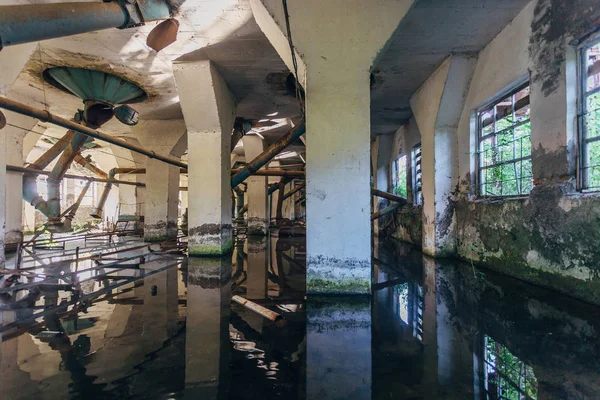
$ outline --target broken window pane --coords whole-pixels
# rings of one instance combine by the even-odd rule
[[[528,85],[518,89],[509,96],[500,100],[493,105],[493,114],[487,108],[479,113],[480,126],[478,135],[479,139],[479,170],[480,196],[511,196],[528,194],[532,187],[532,178],[530,165],[531,153],[531,133],[529,96],[530,90]]]

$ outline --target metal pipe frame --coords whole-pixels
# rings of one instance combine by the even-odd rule
[[[295,178],[301,178],[305,177],[305,171],[297,170],[288,171],[284,170],[272,169],[266,170],[259,170],[251,173],[251,175],[260,176],[277,176]],[[231,173],[234,175],[244,170],[242,169],[232,169]]]
[[[371,189],[371,194],[375,196],[383,198],[399,203],[403,205],[407,204],[407,199],[403,197],[399,196],[386,192],[381,191],[376,189]]]
[[[299,191],[305,188],[306,184],[305,182],[304,182],[299,185],[298,185],[283,196],[283,200],[284,200],[290,197]]]
[[[384,209],[374,213],[371,216],[371,221],[373,221],[380,218],[393,212],[402,206],[402,204],[400,203],[394,203]]]
[[[145,187],[145,184],[136,182],[132,182],[119,180],[114,180],[101,178],[97,178],[77,175],[68,174],[64,174],[64,178],[76,179],[89,180],[93,182],[108,183],[120,184],[137,186],[141,187]],[[51,173],[50,171],[46,171],[30,168],[8,165],[6,167],[7,171],[24,173],[49,176]]]
[[[241,170],[236,173],[231,179],[231,186],[235,187],[244,181],[250,176],[258,171],[262,167],[272,160],[278,154],[292,143],[303,135],[306,131],[306,126],[304,121],[293,128],[284,135],[276,142],[271,145],[271,146],[250,162]]]
[[[23,115],[32,117],[44,122],[48,122],[58,126],[78,132],[82,134],[135,152],[166,163],[172,165],[187,169],[187,164],[181,162],[145,149],[127,142],[125,140],[119,139],[53,114],[47,111],[43,110],[6,98],[0,97],[0,108],[2,108]]]

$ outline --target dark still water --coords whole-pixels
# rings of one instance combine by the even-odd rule
[[[119,278],[108,281],[103,273],[94,272],[82,286],[79,300],[73,298],[73,293],[53,284],[1,294],[2,340],[0,356],[0,399],[257,399],[600,399],[600,309],[548,291],[453,261],[435,261],[393,242],[375,248],[373,298],[305,297],[305,251],[303,239],[272,238],[238,243],[232,259],[162,259],[123,270]],[[274,322],[231,300],[237,294],[283,316]],[[86,302],[86,294],[104,290],[102,295]],[[60,273],[73,271],[67,264]]]

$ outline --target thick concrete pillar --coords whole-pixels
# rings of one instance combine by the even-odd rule
[[[22,240],[23,236],[23,200],[22,189],[23,173],[7,172],[6,177],[6,232],[5,237],[7,245],[14,245]],[[10,112],[4,111],[7,121],[12,125],[8,125],[4,128],[5,142],[6,140],[5,155],[6,164],[21,166],[24,164],[24,146],[23,142],[26,135],[37,123],[37,119],[32,118]]]
[[[413,96],[409,101],[422,138],[422,179],[423,201],[423,252],[431,256],[449,256],[455,253],[455,219],[453,197],[456,193],[458,181],[458,145],[457,130],[460,117],[476,62],[476,58],[469,55],[456,55],[448,58],[429,78]]]
[[[227,390],[230,352],[229,333],[229,319],[231,300],[231,258],[200,258],[190,257],[188,261],[187,292],[186,342],[185,381],[186,387],[184,399],[210,399],[227,398],[223,394]]]
[[[309,293],[337,293],[370,294],[371,272],[370,163],[370,71],[394,31],[414,1],[368,0],[307,0],[302,1],[288,1],[292,37],[298,61],[298,80],[306,91],[307,149],[307,289]],[[290,48],[285,34],[286,26],[282,2],[275,0],[252,0],[251,5],[257,22],[288,67],[293,71]]]
[[[0,52],[0,71],[3,71],[0,75],[0,96],[7,96],[11,88],[35,49],[36,45],[32,43],[7,48]],[[7,220],[6,221],[7,202],[3,199],[6,199],[6,166],[7,162],[6,157],[0,157],[0,200],[0,232],[0,268],[4,268],[5,256],[5,239]],[[6,154],[7,139],[3,131],[0,135],[0,154]]]
[[[146,166],[146,174],[148,178],[146,184],[146,200],[144,230],[144,240],[151,242],[175,238],[177,234],[177,220],[180,168],[154,159],[147,159]],[[147,120],[141,122],[133,128],[134,132],[141,145],[150,150],[163,155],[172,155],[174,160],[179,160],[183,152],[177,148],[185,133],[185,125],[183,120]]]
[[[232,198],[230,180],[230,171],[231,135],[235,118],[235,101],[225,82],[211,62],[207,61],[173,64],[174,72],[188,134],[188,236],[188,250],[190,256],[218,255],[231,253],[233,247],[231,230],[232,208]]]
[[[542,41],[539,46],[533,46],[531,51],[532,61],[530,88],[532,163],[532,172],[535,185],[553,182],[569,181],[574,182],[576,175],[577,147],[577,94],[578,90],[577,53],[575,46],[564,46],[564,54],[559,55],[566,59],[552,70],[557,73],[547,72],[547,58],[543,55],[550,51],[545,47],[553,45]]]
[[[267,234],[268,224],[268,199],[267,192],[268,178],[263,176],[251,176],[244,182],[248,183],[246,195],[248,204],[247,219],[247,234],[251,236],[263,236]],[[250,162],[264,151],[265,147],[264,141],[258,135],[250,135],[242,137],[246,161]]]
[[[144,215],[139,213],[140,209],[140,200],[138,197],[138,187],[131,185],[119,185],[118,190],[118,206],[120,215]],[[118,168],[145,168],[144,157],[127,149],[115,145],[111,145],[110,147],[116,161]],[[123,181],[145,183],[146,174],[121,174],[116,177]],[[110,171],[104,171],[108,173]]]

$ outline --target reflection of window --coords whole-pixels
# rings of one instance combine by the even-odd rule
[[[478,111],[478,173],[479,195],[484,196],[508,196],[528,194],[532,188],[531,140],[530,107],[530,90],[527,83],[508,95]]]
[[[582,116],[580,120],[581,150],[581,181],[583,189],[600,190],[600,39],[595,40],[581,49],[581,72],[582,82],[581,86],[580,111]]]
[[[418,144],[413,148],[411,153],[412,163],[412,177],[413,203],[416,205],[422,205],[422,181],[421,158],[421,144]]]
[[[492,338],[486,335],[484,346],[485,355],[484,362],[484,387],[486,394],[485,399],[494,400],[498,399],[515,400],[522,400],[537,399],[537,381],[532,368],[520,360],[515,356],[504,346],[497,342]]]
[[[403,322],[412,328],[412,335],[422,342],[423,332],[423,291],[422,287],[413,283],[405,283],[394,286],[394,292],[397,297],[397,312]]]
[[[407,158],[405,154],[394,161],[394,193],[405,198],[407,197]]]

